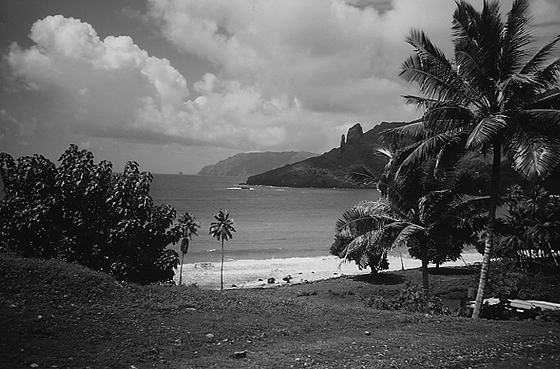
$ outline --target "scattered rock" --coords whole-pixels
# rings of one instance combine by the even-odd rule
[[[209,340],[213,340],[215,336],[213,334],[209,333],[206,335],[206,338]]]
[[[34,363],[29,366],[32,368],[37,368],[40,366],[38,364]]]
[[[288,283],[290,283],[291,279],[292,279],[294,278],[290,275],[288,275],[282,279]]]
[[[365,331],[364,334],[368,336],[372,334],[371,333],[370,331]]]
[[[269,279],[268,277],[267,283],[272,284],[276,283],[275,282],[275,278],[271,277]]]
[[[247,355],[247,351],[245,350],[243,351],[238,351],[233,353],[232,357],[235,359],[245,358]]]

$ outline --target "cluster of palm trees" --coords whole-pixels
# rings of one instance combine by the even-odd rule
[[[357,208],[354,214],[345,214],[337,225],[338,232],[352,233],[359,222],[370,222],[370,231],[354,235],[354,240],[348,244],[348,257],[362,248],[391,247],[403,244],[417,243],[421,245],[423,267],[426,271],[424,289],[428,290],[426,254],[430,244],[441,242],[440,226],[453,228],[453,242],[466,241],[465,234],[477,231],[476,217],[468,216],[479,214],[481,203],[486,214],[484,254],[473,317],[478,319],[483,299],[494,242],[497,208],[499,204],[500,168],[505,157],[510,159],[514,169],[531,180],[542,180],[551,174],[560,164],[560,59],[553,57],[554,48],[560,40],[560,34],[538,49],[533,49],[533,30],[529,12],[529,0],[515,0],[506,16],[502,16],[498,1],[484,1],[480,12],[464,0],[458,1],[452,23],[454,54],[450,61],[421,30],[412,30],[407,40],[415,52],[403,63],[400,75],[404,80],[418,85],[421,96],[404,95],[405,101],[424,110],[421,119],[382,132],[381,140],[394,154],[380,183],[381,200],[374,206],[370,205],[361,213]],[[473,153],[492,156],[492,171],[488,198],[459,190],[461,183],[453,181],[453,172],[462,157]]]
[[[227,241],[233,237],[232,232],[236,231],[233,225],[233,219],[230,218],[229,210],[219,210],[214,216],[214,221],[212,221],[210,225],[209,234],[221,242],[221,257],[220,282],[221,290],[223,290],[224,251],[224,242]],[[181,229],[182,238],[181,243],[181,259],[179,281],[179,285],[182,285],[182,269],[184,261],[184,255],[188,252],[189,244],[193,236],[197,236],[200,225],[192,214],[186,213],[177,220]]]

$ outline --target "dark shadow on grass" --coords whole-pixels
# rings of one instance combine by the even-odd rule
[[[474,267],[470,266],[468,267],[449,267],[429,268],[429,274],[432,275],[470,275],[479,273],[479,270]]]
[[[406,279],[403,276],[389,272],[382,272],[384,273],[372,274],[366,274],[356,275],[351,278],[354,281],[358,281],[378,285],[395,285],[404,283]]]

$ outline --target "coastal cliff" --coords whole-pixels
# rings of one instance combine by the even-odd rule
[[[340,146],[320,155],[259,174],[251,176],[246,180],[249,185],[264,185],[284,187],[355,188],[362,188],[367,186],[358,184],[350,179],[350,167],[358,165],[366,166],[371,172],[377,176],[381,174],[387,162],[387,158],[377,152],[375,148],[379,146],[378,135],[382,130],[404,124],[405,123],[391,123],[383,122],[365,133],[359,123],[350,128],[346,135],[342,135]]]

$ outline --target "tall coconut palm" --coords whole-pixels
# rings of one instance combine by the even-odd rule
[[[214,215],[215,221],[212,222],[210,227],[209,234],[218,240],[221,240],[221,268],[220,272],[221,290],[223,290],[223,278],[224,256],[224,241],[227,241],[233,237],[232,232],[236,231],[233,226],[233,219],[230,219],[229,216],[230,215],[228,210],[220,210]]]
[[[403,246],[419,248],[422,264],[423,290],[425,297],[429,296],[428,257],[428,250],[443,240],[461,245],[474,243],[474,215],[480,213],[487,198],[466,195],[468,185],[461,173],[452,172],[445,175],[442,179],[436,180],[429,173],[434,161],[410,168],[405,172],[399,172],[399,155],[390,161],[378,183],[378,188],[381,195],[378,201],[363,202],[346,211],[336,223],[337,236],[351,240],[343,252],[347,260],[354,260],[362,267],[366,267],[372,262],[371,255],[382,255],[392,248]]]
[[[454,52],[454,60],[448,60],[442,51],[436,47],[422,31],[412,30],[406,41],[414,47],[414,54],[403,63],[400,75],[405,81],[417,83],[423,96],[405,96],[406,101],[424,109],[422,120],[386,132],[383,138],[385,143],[406,145],[409,156],[402,164],[406,166],[429,157],[436,158],[436,173],[468,150],[492,154],[492,176],[484,255],[473,318],[478,318],[483,299],[494,241],[494,231],[499,192],[500,170],[503,154],[511,159],[513,167],[528,178],[544,179],[560,164],[560,59],[552,58],[554,48],[560,40],[560,34],[535,52],[530,46],[533,40],[528,0],[515,0],[510,11],[505,18],[501,17],[499,2],[484,0],[481,12],[465,1],[458,1],[452,24]]]
[[[183,284],[182,283],[182,272],[185,254],[188,253],[189,243],[193,236],[198,236],[198,229],[200,228],[200,224],[196,222],[196,218],[192,214],[188,213],[184,213],[178,220],[180,230],[181,238],[181,260],[179,281],[179,285]]]

